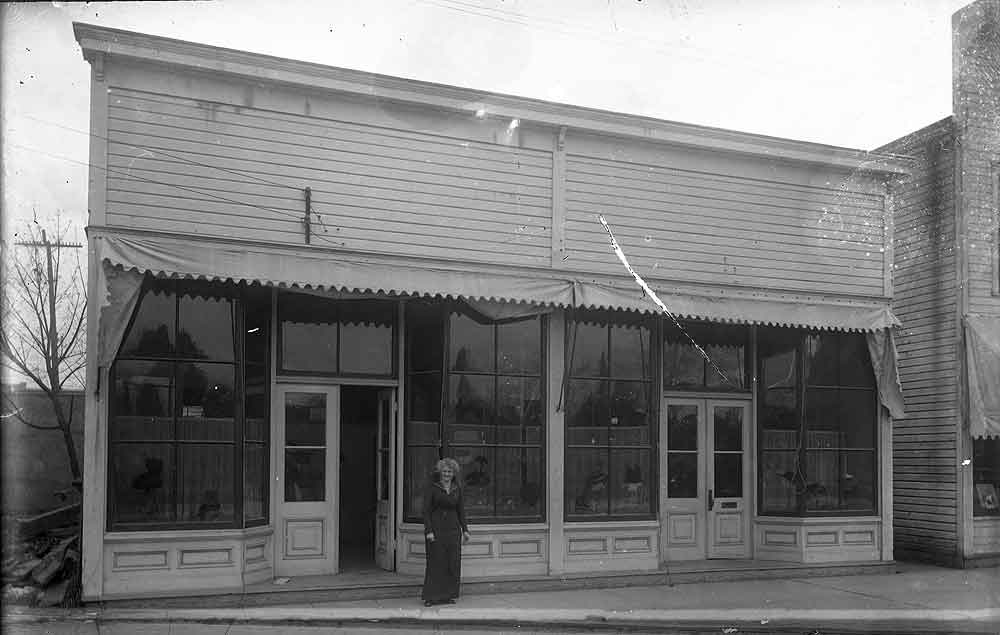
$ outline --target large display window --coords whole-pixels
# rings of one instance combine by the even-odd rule
[[[405,454],[405,515],[410,520],[420,519],[423,491],[435,462],[442,456],[449,456],[459,461],[467,515],[472,520],[503,522],[532,522],[544,519],[544,470],[543,321],[540,316],[494,322],[458,303],[413,301],[407,303],[407,346]]]
[[[656,510],[656,428],[654,378],[654,350],[651,337],[653,321],[641,315],[598,311],[578,311],[568,326],[567,359],[568,376],[564,394],[566,428],[565,473],[566,519],[571,520],[596,520],[653,518]]]
[[[238,527],[267,523],[268,421],[268,349],[270,290],[242,286],[148,278],[144,283],[141,298],[111,372],[109,426],[109,530],[133,530],[196,527]]]
[[[760,328],[758,332],[759,370],[758,417],[759,463],[759,513],[763,515],[806,515],[875,514],[877,510],[877,454],[878,405],[874,374],[863,334]]]

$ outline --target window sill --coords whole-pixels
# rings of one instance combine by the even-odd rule
[[[106,532],[104,539],[104,543],[133,542],[188,541],[193,541],[209,539],[244,539],[272,534],[274,528],[269,525],[256,526],[258,527],[235,529],[195,529],[173,530]]]
[[[481,533],[503,533],[537,531],[547,531],[549,526],[545,523],[490,523],[478,524],[470,522],[469,527],[470,533],[474,534]],[[401,526],[401,531],[422,532],[424,527],[421,523],[409,522],[404,522]]]
[[[659,521],[655,519],[646,519],[628,520],[614,519],[616,520],[600,521],[589,520],[587,521],[571,521],[567,520],[564,525],[565,531],[574,530],[599,530],[618,529],[655,528],[659,528]]]
[[[881,521],[881,517],[872,515],[859,516],[855,515],[829,516],[754,516],[754,523],[790,524],[799,525],[824,524],[870,523]]]

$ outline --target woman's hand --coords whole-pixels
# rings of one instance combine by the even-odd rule
[[[463,531],[463,542],[468,544],[469,540],[470,542],[471,536],[470,532],[466,530],[467,531]]]
[[[426,539],[430,542],[434,542],[435,540],[435,536],[433,532],[431,532],[426,534]]]

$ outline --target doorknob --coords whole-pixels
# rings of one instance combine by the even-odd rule
[[[710,511],[714,508],[714,503],[713,490],[709,489],[708,493],[707,504],[707,510]]]

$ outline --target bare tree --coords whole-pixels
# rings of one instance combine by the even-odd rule
[[[69,228],[57,218],[51,227],[54,241],[50,241],[48,232],[36,222],[29,223],[12,250],[6,248],[5,271],[0,300],[0,364],[6,369],[23,376],[45,393],[55,414],[56,426],[45,426],[27,419],[8,394],[3,394],[7,419],[15,419],[33,428],[61,431],[75,487],[81,487],[81,467],[71,430],[73,403],[71,397],[68,410],[64,402],[64,389],[69,385],[81,385],[85,359],[86,286],[78,259],[66,259],[67,249],[81,248],[80,244],[63,242]]]

